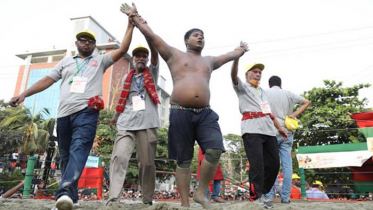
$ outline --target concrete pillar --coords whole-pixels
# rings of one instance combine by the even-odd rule
[[[31,63],[32,55],[28,55],[28,56],[25,61],[26,62],[24,72],[22,77],[22,81],[20,89],[20,93],[24,92],[26,88],[27,80],[28,76]]]
[[[27,164],[26,173],[24,183],[24,187],[23,194],[24,198],[28,198],[30,194],[31,190],[32,179],[33,177],[34,168],[37,158],[37,156],[31,156],[33,157],[29,157]]]
[[[301,191],[302,199],[304,200],[308,199],[306,197],[306,184],[305,177],[304,168],[299,168],[299,170],[301,181]]]
[[[52,63],[53,61],[53,56],[48,56],[47,63]]]

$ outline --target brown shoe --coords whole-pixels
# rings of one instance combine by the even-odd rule
[[[225,201],[219,197],[216,198],[212,200],[214,201],[212,202],[217,203],[225,203]]]

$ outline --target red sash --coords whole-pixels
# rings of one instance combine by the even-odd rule
[[[274,120],[274,118],[275,118],[273,114],[267,113],[265,114],[261,112],[246,112],[243,114],[242,121],[249,119],[252,119],[264,117],[268,115],[268,117],[269,115],[272,120]]]
[[[125,107],[132,81],[133,75],[135,71],[135,69],[131,69],[125,80],[118,104],[116,107],[116,111],[122,113],[123,113]],[[145,88],[148,94],[151,98],[154,104],[160,104],[160,103],[156,90],[153,78],[148,69],[148,67],[146,67],[143,72]]]

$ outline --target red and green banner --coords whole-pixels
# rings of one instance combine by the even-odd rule
[[[356,122],[359,128],[364,128],[373,127],[373,112],[362,112],[360,113],[355,113],[351,114],[351,116]],[[371,135],[370,137],[372,137]]]
[[[373,189],[373,158],[364,163],[363,167],[350,167],[351,172],[353,172],[352,180],[354,180],[355,188],[355,192],[371,192]],[[351,117],[355,120],[357,125],[359,129],[364,135],[367,141],[367,149],[370,154],[373,154],[373,111],[369,112],[364,112],[351,114]]]
[[[363,112],[361,113],[355,113],[351,114],[351,117],[355,120],[357,125],[359,128],[359,129],[364,135],[366,139],[371,138],[373,138],[373,112]]]
[[[364,135],[367,141],[367,148],[370,153],[373,154],[373,111],[369,111],[371,112],[367,112],[355,113],[351,114],[351,117],[355,120],[357,125],[359,128],[359,129]]]

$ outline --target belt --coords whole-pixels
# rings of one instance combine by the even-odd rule
[[[246,112],[243,114],[242,121],[249,119],[254,119],[263,117],[267,116],[271,116],[270,117],[273,121],[275,117],[274,115],[270,113],[254,112]]]
[[[204,110],[212,109],[211,108],[209,104],[207,107],[199,108],[189,108],[174,104],[171,104],[170,107],[170,109],[175,109],[189,111],[196,112],[194,113],[199,113],[203,111]]]

